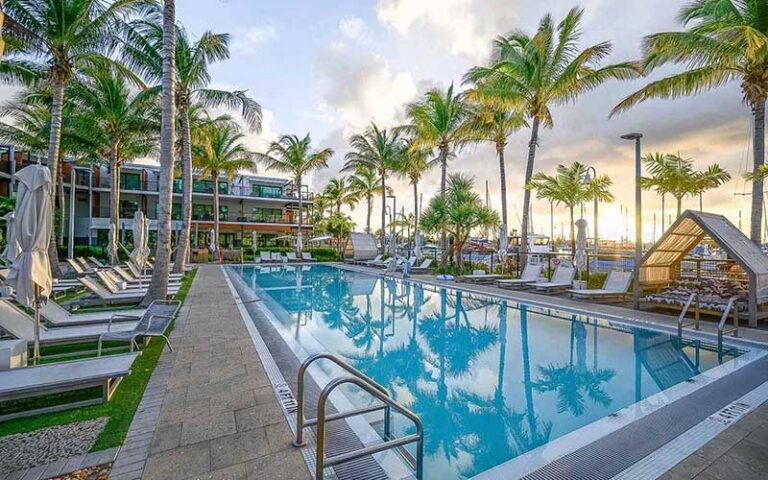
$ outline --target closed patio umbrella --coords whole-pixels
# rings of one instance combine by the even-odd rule
[[[505,224],[501,224],[499,228],[499,247],[498,254],[499,260],[503,266],[506,262],[508,245],[508,241],[507,228]]]
[[[216,261],[218,257],[217,254],[218,248],[216,234],[214,229],[210,229],[210,239],[209,248],[211,252],[214,256],[214,261]]]
[[[303,237],[302,232],[298,232],[296,238],[296,250],[297,254],[301,254],[301,253],[303,249]]]
[[[258,234],[255,230],[251,232],[252,240],[252,250],[255,256],[255,254],[257,249],[258,239]]]
[[[8,276],[8,284],[15,289],[17,302],[35,308],[35,334],[33,360],[35,364],[39,361],[40,313],[40,305],[47,300],[51,292],[52,282],[48,253],[48,247],[52,232],[51,179],[50,170],[46,167],[38,164],[25,167],[14,175],[19,182],[15,212],[15,235],[19,248],[19,252],[14,261]]]
[[[119,263],[118,258],[117,236],[116,227],[114,223],[110,223],[108,233],[109,252],[110,262],[113,266]]]
[[[143,211],[137,210],[134,215],[132,230],[133,236],[133,249],[130,254],[130,257],[133,262],[141,268],[143,265],[145,260],[144,255],[144,247],[145,225]]]
[[[587,221],[584,219],[580,219],[575,222],[577,228],[575,260],[574,265],[579,272],[583,272],[586,268],[587,263],[586,246],[586,239],[587,235],[586,231],[587,227]]]
[[[9,267],[13,262],[18,254],[19,250],[18,243],[15,237],[15,229],[14,225],[15,221],[15,213],[12,211],[3,216],[6,222],[6,245],[1,255]]]
[[[422,234],[418,234],[416,238],[415,246],[414,251],[414,256],[418,259],[416,260],[421,260],[423,257],[424,235]]]

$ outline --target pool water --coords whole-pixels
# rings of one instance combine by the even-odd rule
[[[476,475],[720,364],[715,350],[696,341],[681,347],[675,336],[644,329],[611,324],[585,316],[545,309],[456,290],[376,276],[325,265],[271,267],[240,267],[231,269],[262,298],[273,315],[275,326],[301,359],[318,351],[336,353],[389,389],[392,397],[414,411],[423,420],[425,435],[425,477],[431,479],[461,478]],[[411,423],[397,416],[392,423],[396,434],[413,432]],[[353,403],[366,403],[364,395],[350,392]]]

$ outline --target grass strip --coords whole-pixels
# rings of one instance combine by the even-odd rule
[[[111,401],[103,404],[23,418],[0,423],[0,436],[31,431],[47,427],[61,425],[104,417],[109,418],[104,430],[94,444],[92,452],[118,446],[122,444],[147,384],[159,360],[165,345],[160,339],[153,339],[133,364],[131,374],[123,379]],[[197,272],[194,268],[184,278],[180,289],[174,298],[184,302]],[[48,402],[61,403],[61,394],[44,396],[25,400],[30,408],[39,408]],[[94,346],[94,341],[90,345],[86,342],[70,346],[62,345],[49,347],[48,353],[75,352],[78,348],[85,350]],[[67,402],[90,398],[93,393],[86,390],[70,392]],[[21,410],[21,406],[16,404],[7,406],[15,411]],[[0,403],[0,411],[5,411],[4,405]],[[175,321],[169,327],[168,332],[172,331]]]

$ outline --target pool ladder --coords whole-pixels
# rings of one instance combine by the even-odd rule
[[[738,337],[739,323],[737,302],[739,297],[732,297],[729,300],[718,324],[717,343],[718,355],[722,358],[723,348],[723,339],[724,335],[732,334],[734,337]],[[693,325],[696,330],[700,330],[699,317],[699,304],[698,293],[692,293],[686,303],[678,318],[678,337],[682,345],[683,335],[683,328]],[[696,298],[696,304],[695,319],[686,321],[685,316],[694,300]],[[727,320],[731,312],[733,309],[733,325],[728,327],[726,325]]]
[[[386,389],[368,376],[353,367],[337,356],[329,353],[321,353],[309,357],[302,363],[298,372],[297,386],[296,436],[293,442],[294,447],[302,447],[306,445],[304,438],[304,429],[316,425],[316,445],[315,480],[324,479],[324,469],[369,455],[403,446],[412,443],[416,443],[415,472],[417,480],[423,480],[423,426],[419,417],[407,408],[392,399]],[[325,456],[325,441],[326,423],[369,413],[384,410],[384,443],[366,446],[359,449],[329,457]],[[350,375],[334,378],[324,387],[318,399],[316,419],[304,419],[305,374],[310,365],[321,359],[329,360],[346,371]],[[368,406],[344,412],[327,414],[326,409],[329,396],[337,387],[352,383],[379,401]],[[413,422],[417,433],[398,438],[391,437],[391,413],[393,409]]]

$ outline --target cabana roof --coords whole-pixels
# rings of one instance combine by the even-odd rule
[[[642,258],[639,271],[641,284],[670,282],[673,278],[675,268],[707,235],[715,242],[748,274],[750,282],[750,300],[758,304],[768,302],[768,256],[736,227],[722,215],[686,210],[669,228],[650,250]]]

